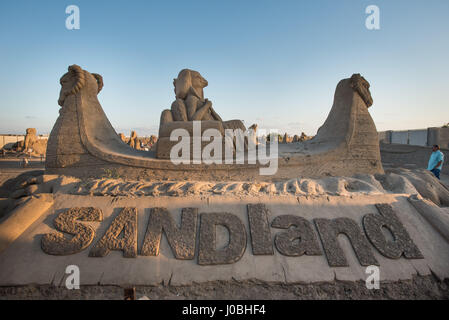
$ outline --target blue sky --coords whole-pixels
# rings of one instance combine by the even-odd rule
[[[49,133],[58,115],[59,78],[66,72],[68,65],[77,64],[104,77],[105,85],[98,98],[115,129],[128,135],[135,128],[140,136],[157,132],[161,110],[169,108],[174,98],[172,81],[183,67],[198,70],[210,83],[204,92],[223,119],[243,119],[247,126],[257,122],[263,128],[274,128],[294,134],[313,134],[324,121],[331,107],[336,83],[359,72],[370,82],[374,103],[370,110],[378,130],[423,128],[449,123],[449,104],[447,94],[449,87],[449,0],[412,1],[396,0],[319,0],[271,1],[265,0],[227,1],[98,1],[26,1],[0,1],[0,133],[24,133],[26,127],[36,127],[39,133]],[[373,4],[380,8],[380,30],[368,30],[365,26],[365,7]],[[74,4],[80,8],[80,30],[67,30],[65,7]]]

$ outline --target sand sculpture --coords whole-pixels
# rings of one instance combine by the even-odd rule
[[[176,121],[194,121],[211,120],[222,121],[221,117],[218,115],[212,107],[212,102],[204,98],[203,88],[205,88],[208,84],[207,80],[202,77],[199,72],[187,69],[183,69],[178,75],[178,78],[174,79],[173,83],[176,100],[172,103],[171,110],[164,110],[161,115],[161,124]]]
[[[299,136],[299,141],[305,141],[309,140],[313,138],[312,136],[308,136],[303,132],[302,131],[300,138]]]
[[[170,110],[163,110],[160,118],[159,139],[156,156],[161,159],[170,159],[170,149],[178,142],[170,141],[170,135],[173,130],[180,128],[187,129],[192,136],[193,134],[193,121],[202,121],[201,133],[210,128],[216,129],[221,132],[224,137],[224,129],[240,129],[244,132],[246,128],[240,120],[223,121],[216,111],[213,109],[211,101],[204,98],[204,94],[203,90],[208,84],[207,80],[203,78],[199,72],[188,69],[182,69],[178,76],[173,82],[176,99],[172,104]]]
[[[149,144],[152,145],[156,144],[158,139],[158,137],[154,135],[151,135],[150,137]]]
[[[140,141],[138,137],[136,132],[132,130],[130,138],[128,142],[128,145],[132,148],[139,150],[141,150],[140,143]]]
[[[299,136],[295,134],[291,140],[291,142],[295,143],[297,142],[301,142],[309,140],[313,138],[313,136],[308,136],[303,132],[302,131],[301,136]]]
[[[256,181],[303,176],[311,177],[328,176],[350,176],[356,173],[383,173],[376,127],[368,111],[372,103],[368,82],[358,74],[339,82],[336,89],[332,108],[326,120],[313,139],[301,143],[279,144],[278,168],[275,174],[270,176],[261,176],[259,172],[261,164],[174,164],[168,159],[158,159],[154,153],[134,149],[123,143],[111,125],[98,100],[97,95],[103,87],[103,80],[100,75],[86,71],[76,65],[72,65],[61,79],[62,86],[59,100],[60,114],[51,132],[47,149],[46,168],[48,173],[59,173],[69,175],[95,177],[100,175],[104,169],[114,169],[122,176],[130,178],[144,177],[151,179],[187,179],[206,180],[215,179],[227,181],[249,179]],[[186,69],[182,71],[175,81],[175,91],[177,98],[170,110],[162,111],[158,148],[166,142],[171,128],[181,127],[189,129],[191,121],[183,121],[191,119],[220,119],[212,108],[211,102],[203,98],[203,89],[208,83],[199,74]],[[202,128],[244,128],[240,121],[201,120]],[[189,109],[196,104],[198,110]]]
[[[285,133],[282,140],[283,143],[292,143],[294,139],[295,138],[290,136],[286,133]]]
[[[257,134],[258,124],[252,124],[248,129],[249,132],[251,132],[250,138],[253,146],[255,146],[259,144],[259,143],[257,139]]]
[[[32,148],[34,144],[38,141],[37,132],[35,128],[27,128],[26,130],[26,134],[24,142],[23,151],[27,151],[28,149]]]
[[[120,138],[123,142],[127,143],[127,141],[126,136],[122,133],[120,133],[118,134]]]
[[[38,156],[43,155],[46,153],[47,141],[46,139],[39,139],[37,136],[37,132],[35,128],[27,128],[26,131],[25,139],[24,140],[19,142],[18,145],[18,151],[25,152],[29,152],[34,156]]]

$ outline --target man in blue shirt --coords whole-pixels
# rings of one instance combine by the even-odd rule
[[[444,158],[444,154],[440,151],[440,149],[438,145],[433,145],[432,150],[433,151],[430,157],[428,164],[427,170],[430,170],[439,180],[440,178],[440,171],[441,171]]]

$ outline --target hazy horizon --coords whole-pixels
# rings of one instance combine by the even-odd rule
[[[433,0],[425,2],[344,0],[338,1],[237,1],[215,2],[206,1],[184,2],[137,1],[119,2],[82,0],[70,2],[60,1],[14,1],[0,4],[0,30],[2,71],[0,75],[0,134],[23,134],[28,127],[36,127],[38,134],[49,134],[58,116],[59,79],[71,64],[78,64],[87,71],[102,74],[105,86],[99,96],[100,103],[116,131],[129,135],[133,129],[141,136],[157,134],[161,110],[169,108],[174,99],[173,80],[182,68],[198,70],[210,84],[204,91],[206,97],[213,102],[214,108],[225,120],[242,119],[247,127],[258,122],[259,128],[276,129],[281,133],[314,135],[325,120],[332,105],[335,86],[342,79],[360,72],[370,83],[374,104],[369,110],[379,131],[439,127],[449,122],[449,106],[445,94],[449,84],[448,44],[449,21],[447,17],[449,0]],[[368,30],[365,26],[365,7],[373,4],[380,8],[380,30]],[[76,4],[80,10],[80,30],[68,30],[65,25],[67,5]]]

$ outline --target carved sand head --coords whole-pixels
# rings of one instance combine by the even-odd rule
[[[103,78],[98,74],[93,73],[91,74],[83,69],[77,65],[72,65],[68,67],[68,72],[61,77],[60,82],[62,87],[59,95],[58,104],[62,107],[67,96],[78,93],[86,84],[87,80],[87,77],[92,76],[96,79],[97,89],[97,93],[99,93],[103,86]]]
[[[27,128],[26,130],[26,134],[29,135],[37,135],[37,133],[36,128]]]
[[[175,88],[174,89],[176,97],[180,99],[185,99],[189,93],[196,95],[200,100],[204,99],[203,90],[208,84],[207,80],[203,78],[199,72],[188,69],[182,69],[173,83]]]
[[[365,103],[368,109],[373,103],[373,100],[369,89],[370,85],[366,79],[364,78],[359,74],[353,74],[351,77],[351,86],[359,95]]]

